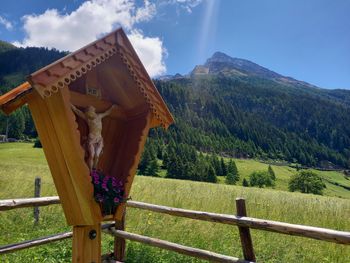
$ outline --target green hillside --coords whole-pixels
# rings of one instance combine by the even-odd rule
[[[61,52],[54,49],[27,47],[29,48],[16,48],[5,42],[1,42],[0,45],[0,94],[2,94],[8,90],[15,87],[25,81],[27,76],[40,68],[45,66],[62,57],[67,53]]]
[[[139,176],[135,180],[131,196],[135,200],[190,209],[231,214],[235,212],[234,199],[239,196],[246,198],[249,215],[255,217],[343,230],[350,230],[350,202],[346,199],[293,193],[277,190],[253,188],[158,178]],[[173,217],[135,209],[128,209],[127,219],[127,231],[138,233],[234,256],[242,257],[238,232],[236,227]],[[42,150],[33,148],[31,144],[13,143],[15,144],[0,144],[0,199],[32,196],[35,175],[42,177],[42,196],[56,195],[53,183]],[[297,237],[292,237],[254,230],[252,234],[258,262],[346,262],[350,255],[350,251],[346,246]],[[32,209],[22,209],[4,212],[0,214],[1,245],[68,230],[60,206],[49,206],[41,209],[41,221],[39,226],[33,226]],[[71,241],[64,241],[59,243],[44,246],[6,255],[0,257],[0,262],[70,262],[71,253],[70,249]],[[191,258],[130,242],[127,244],[127,262],[202,262]],[[240,173],[244,176],[254,169],[265,169],[266,165],[252,160],[236,160]],[[290,171],[288,167],[274,167],[277,177],[277,183],[281,188]],[[112,239],[104,235],[103,250],[105,253],[113,248]],[[322,176],[344,183],[339,174],[331,174],[322,172]]]
[[[177,121],[165,135],[162,131],[152,132],[151,136],[160,144],[167,145],[171,139],[177,144],[181,143],[195,147],[197,151],[215,153],[223,156],[281,160],[313,167],[349,168],[350,152],[350,90],[330,90],[322,89],[301,81],[286,77],[246,60],[234,58],[217,51],[202,67],[207,67],[207,74],[177,75],[158,79],[155,83]],[[2,42],[3,50],[0,54],[0,95],[24,81],[25,76],[38,69],[64,56],[67,53],[41,48],[13,48],[8,44]],[[36,133],[28,110],[24,108],[17,111],[9,120],[9,137],[18,138],[35,137]],[[6,118],[0,114],[0,135],[6,132]]]
[[[340,172],[330,171],[321,171],[310,169],[314,172],[319,175],[324,181],[326,185],[326,189],[324,191],[324,195],[328,196],[332,196],[344,198],[350,198],[350,181],[344,174]],[[256,160],[240,159],[235,159],[236,164],[238,168],[240,175],[240,180],[236,185],[242,185],[243,178],[249,179],[250,174],[255,171],[267,171],[269,165]],[[276,175],[276,185],[273,189],[279,190],[288,191],[288,183],[290,178],[293,174],[297,173],[297,169],[286,166],[272,165],[272,167]],[[223,178],[221,178],[222,183],[223,182]]]
[[[7,42],[0,40],[0,53],[15,49],[17,48],[13,45]]]
[[[169,133],[165,134],[161,133],[160,139],[169,141],[172,137],[176,143],[183,143],[195,146],[200,151],[214,152],[235,157],[252,157],[264,159],[276,159],[299,163],[309,166],[333,166],[347,167],[350,156],[350,130],[346,124],[350,121],[350,110],[349,106],[329,97],[321,89],[317,90],[309,88],[293,87],[270,80],[253,77],[229,77],[217,75],[211,75],[192,78],[186,78],[155,82],[157,87],[165,99],[176,119],[176,125],[171,128]]]

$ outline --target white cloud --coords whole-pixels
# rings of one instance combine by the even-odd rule
[[[24,29],[26,33],[26,38],[20,43],[24,46],[42,46],[64,50],[73,51],[94,40],[103,34],[107,33],[117,26],[121,26],[128,30],[132,29],[135,23],[146,21],[152,18],[155,13],[155,7],[146,0],[144,6],[140,8],[136,8],[133,0],[94,0],[85,2],[74,11],[68,14],[62,14],[56,9],[47,9],[44,13],[37,15],[27,15],[22,18],[24,23]]]
[[[55,9],[48,9],[43,13],[26,15],[22,17],[23,25],[25,36],[23,40],[14,42],[14,45],[23,47],[30,46],[35,46],[53,48],[60,50],[64,50],[73,51],[95,40],[119,26],[123,27],[129,35],[130,39],[147,70],[152,77],[166,73],[166,67],[164,61],[164,57],[167,53],[162,40],[157,37],[144,36],[143,32],[136,28],[137,23],[150,21],[156,14],[156,4],[150,2],[150,0],[143,0],[143,6],[135,5],[136,0],[91,0],[82,3],[78,8],[70,13],[65,13]],[[158,0],[154,0],[157,4],[162,3],[174,5],[191,13],[192,9],[204,0]],[[0,18],[0,23],[4,23]],[[9,23],[8,26],[13,27]]]
[[[62,14],[57,9],[48,9],[44,13],[36,15],[27,15],[23,17],[24,29],[26,36],[21,42],[17,41],[12,44],[19,46],[41,46],[63,50],[73,51],[93,41],[102,35],[111,31],[116,27],[121,26],[128,32],[130,32],[130,37],[136,50],[150,75],[154,76],[165,73],[166,69],[163,59],[163,55],[165,54],[162,41],[156,37],[153,38],[144,36],[141,31],[135,30],[135,24],[142,22],[148,21],[153,18],[156,12],[155,5],[145,0],[143,7],[136,7],[133,0],[93,0],[82,3],[74,12]]]
[[[143,36],[141,31],[133,30],[128,36],[135,49],[141,60],[145,66],[148,72],[151,76],[155,76],[163,74],[166,72],[166,67],[164,61],[164,56],[166,56],[167,52],[163,45],[162,41],[159,38],[155,37],[152,38]]]
[[[177,4],[181,7],[185,9],[188,13],[192,13],[192,9],[194,8],[203,2],[203,0],[171,0],[171,3],[176,4]],[[211,1],[218,1],[216,0],[208,0]]]
[[[12,23],[6,19],[4,17],[0,16],[0,24],[4,26],[6,26],[4,27],[8,30],[11,30],[13,27]]]

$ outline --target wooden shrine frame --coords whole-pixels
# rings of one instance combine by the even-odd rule
[[[94,199],[93,185],[90,176],[91,172],[86,160],[87,150],[85,144],[89,134],[89,129],[86,122],[72,111],[71,104],[83,111],[88,107],[93,106],[96,112],[103,112],[115,105],[111,114],[102,120],[102,136],[104,143],[103,152],[98,160],[97,168],[123,182],[125,189],[125,197],[129,196],[130,191],[137,168],[150,128],[160,126],[166,129],[174,120],[163,100],[147,73],[126,35],[122,29],[118,29],[102,38],[33,73],[28,77],[28,81],[0,97],[0,107],[2,111],[8,114],[24,104],[28,104],[44,150],[56,188],[61,200],[64,213],[68,224],[73,226],[73,262],[100,262],[101,258],[100,244],[101,240],[100,226],[102,221],[107,220],[121,221],[125,210],[125,204],[120,204],[114,214],[103,216],[99,205]]]

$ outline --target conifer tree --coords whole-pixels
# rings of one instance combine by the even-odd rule
[[[152,158],[147,166],[147,167],[144,173],[145,176],[159,176],[159,166],[156,158]]]
[[[237,167],[234,161],[235,160],[230,159],[229,164],[228,162],[227,170],[226,183],[229,184],[236,184],[239,179],[239,175]]]
[[[214,169],[217,176],[221,176],[222,174],[222,169],[221,164],[217,155],[215,154],[214,153],[211,157],[211,164]]]
[[[159,168],[159,167],[155,152],[153,151],[151,146],[148,144],[143,154],[138,168],[139,168],[139,173],[140,175],[151,176],[158,176]]]
[[[225,163],[223,158],[221,156],[221,168],[222,174],[220,175],[225,176],[227,176],[228,170],[227,172],[227,167]]]
[[[205,181],[210,182],[216,183],[217,181],[217,179],[214,168],[210,165],[209,165],[207,173],[207,180]]]
[[[270,175],[273,181],[274,180],[275,181],[276,180],[276,176],[275,173],[272,168],[270,164],[268,167],[268,172]]]
[[[163,156],[163,160],[162,167],[163,169],[167,169],[168,162],[169,160],[168,153],[166,152],[164,152]]]
[[[249,184],[247,180],[246,179],[245,177],[242,182],[242,186],[245,187],[249,187]]]
[[[164,152],[163,151],[164,148],[163,145],[157,145],[157,158],[159,159],[163,159]]]
[[[145,147],[145,149],[142,155],[142,157],[138,167],[139,171],[139,174],[144,175],[146,170],[149,165],[152,158],[151,153],[148,147]]]
[[[167,172],[166,177],[171,178],[177,178],[179,177],[179,173],[182,167],[182,163],[180,163],[180,161],[176,156],[172,156],[172,158],[171,159],[169,154],[169,160],[167,164]]]

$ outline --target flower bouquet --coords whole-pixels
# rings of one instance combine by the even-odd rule
[[[92,170],[91,174],[92,182],[94,186],[94,197],[95,201],[99,203],[101,210],[103,216],[114,214],[118,205],[126,201],[125,195],[125,191],[123,182],[114,177],[108,175],[104,175],[101,170]]]

